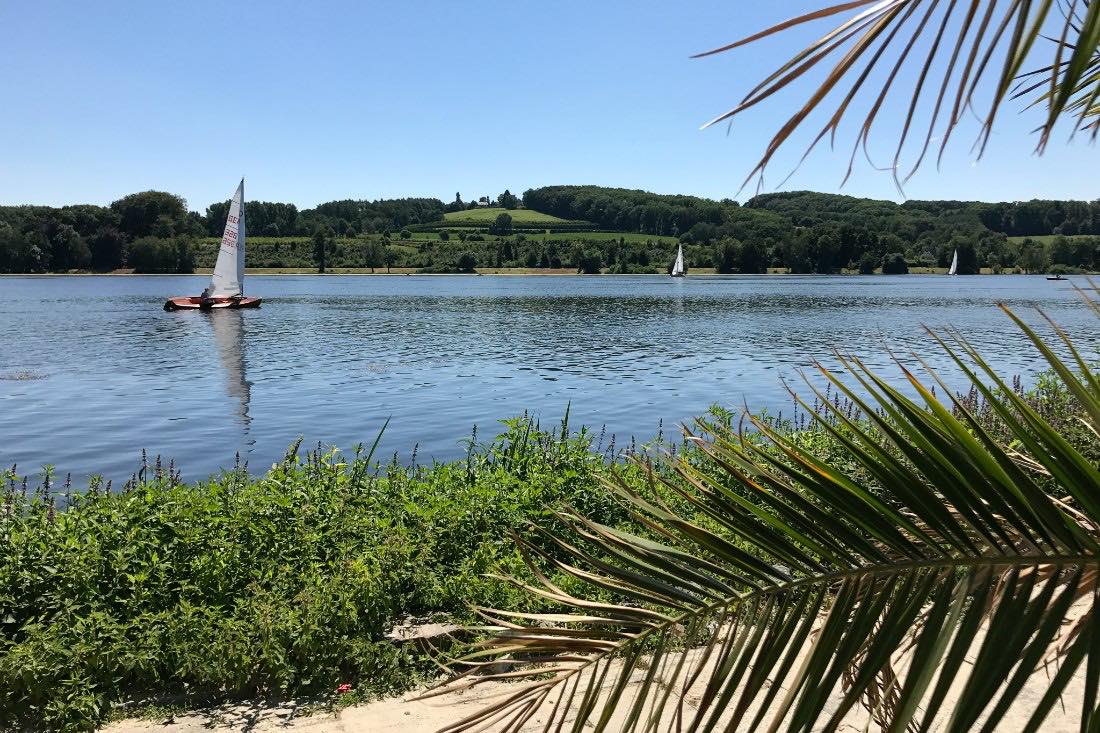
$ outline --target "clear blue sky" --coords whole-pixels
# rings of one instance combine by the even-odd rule
[[[745,199],[754,189],[736,194],[771,134],[809,88],[804,84],[725,129],[698,130],[701,123],[731,106],[772,66],[825,26],[701,61],[688,55],[725,43],[826,1],[822,0],[669,2],[644,0],[329,2],[181,2],[9,0],[0,4],[0,68],[5,100],[0,118],[0,203],[106,203],[130,192],[153,188],[182,194],[194,210],[228,197],[243,173],[250,199],[294,202],[302,207],[337,198],[471,197],[550,184],[587,183]],[[1098,197],[1095,148],[1083,141],[1066,148],[1060,138],[1043,158],[1034,157],[1028,131],[1035,121],[1012,108],[1004,116],[985,159],[975,165],[969,150],[975,129],[962,129],[941,171],[929,165],[904,189],[908,197],[996,200]],[[853,134],[851,123],[836,154],[822,148],[784,188],[838,191]],[[860,160],[844,193],[898,199],[890,177]],[[797,145],[775,164],[764,190],[772,190],[803,150]],[[895,124],[902,110],[896,104],[885,117]]]

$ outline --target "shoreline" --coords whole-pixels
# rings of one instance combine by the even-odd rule
[[[420,272],[415,268],[394,268],[390,271],[372,271],[368,268],[332,268],[324,273],[319,273],[313,268],[246,268],[245,274],[256,276],[414,276],[430,277],[441,276],[538,276],[542,277],[575,276],[588,278],[603,277],[670,277],[665,273],[612,273],[582,274],[571,268],[542,269],[538,268],[483,268],[470,272]],[[79,271],[38,273],[0,273],[0,278],[99,277],[210,277],[211,271],[204,270],[188,273],[138,273],[128,270],[118,270],[106,272]],[[834,273],[793,273],[777,268],[771,268],[767,273],[719,273],[712,268],[701,269],[697,268],[688,272],[687,277],[696,276],[731,278],[741,278],[771,276],[812,277],[904,277],[905,275],[885,275],[879,272],[866,274],[850,271]],[[906,275],[947,275],[947,268],[912,268]],[[1049,273],[1032,273],[1010,272],[994,273],[988,268],[983,268],[978,276],[998,275],[1007,276],[1045,276]],[[1094,272],[1065,273],[1062,277],[1087,276],[1099,274]]]

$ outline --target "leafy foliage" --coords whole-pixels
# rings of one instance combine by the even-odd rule
[[[506,532],[530,519],[547,516],[546,505],[567,502],[613,525],[626,516],[595,484],[606,457],[590,433],[540,429],[532,419],[508,420],[506,432],[489,446],[472,445],[466,460],[428,466],[379,465],[367,455],[315,451],[301,456],[295,447],[263,476],[252,479],[244,467],[198,484],[184,484],[172,465],[146,465],[119,491],[94,478],[86,492],[75,495],[48,477],[36,491],[7,474],[0,495],[0,729],[32,725],[52,729],[91,729],[104,719],[113,703],[157,693],[267,697],[330,691],[348,682],[367,695],[403,690],[432,668],[421,648],[393,643],[385,635],[397,624],[445,610],[464,617],[465,602],[530,605],[508,584],[482,576],[490,570],[522,570]]]
[[[972,384],[971,395],[955,395],[930,371],[931,387],[906,370],[910,398],[852,356],[837,354],[845,376],[816,365],[837,398],[806,384],[824,414],[802,401],[831,452],[750,414],[746,431],[716,420],[700,420],[690,439],[699,451],[682,454],[650,479],[661,490],[646,496],[617,476],[606,482],[645,532],[624,532],[568,506],[538,535],[555,543],[563,561],[528,543],[523,550],[537,576],[539,560],[577,580],[571,590],[543,574],[534,584],[516,578],[516,586],[558,605],[552,613],[534,614],[494,607],[479,608],[490,634],[456,663],[461,670],[432,694],[498,679],[530,679],[525,686],[444,729],[450,731],[492,728],[514,731],[540,713],[547,728],[629,730],[835,730],[861,701],[870,719],[886,730],[927,730],[939,721],[947,730],[996,729],[1030,677],[1051,660],[1058,662],[1044,695],[1030,703],[1025,731],[1037,731],[1074,675],[1084,669],[1080,729],[1093,730],[1098,718],[1097,580],[1100,562],[1099,378],[1065,333],[1055,331],[1068,362],[1011,311],[1004,310],[1047,360],[1065,398],[1061,415],[1038,410],[993,371],[959,333],[931,334]],[[503,655],[517,662],[505,673],[484,667]],[[962,681],[956,699],[945,705],[956,678]]]
[[[559,267],[576,245],[598,251],[607,268],[615,272],[659,273],[669,258],[675,231],[692,263],[715,263],[720,271],[748,273],[774,268],[825,273],[857,268],[865,253],[878,263],[898,252],[910,267],[947,267],[953,251],[968,252],[962,272],[979,270],[1041,272],[1050,264],[1100,272],[1100,248],[1093,234],[1100,234],[1100,203],[1065,201],[998,203],[946,201],[909,201],[905,204],[801,191],[758,195],[740,206],[733,202],[588,186],[561,186],[527,191],[528,204],[553,208],[564,216],[593,216],[595,222],[562,219],[544,210],[487,208],[455,209],[439,220],[431,200],[411,199],[373,202],[334,202],[300,213],[293,205],[248,201],[249,267],[313,267],[319,264],[309,238],[315,231],[329,229],[333,240],[326,248],[327,267],[377,267],[385,263],[385,251],[373,258],[374,248],[394,236],[400,237],[391,265],[409,268],[451,270],[459,254],[441,242],[457,236],[486,244],[471,248],[480,267]],[[152,191],[122,198],[115,209],[95,206],[43,207],[0,207],[0,272],[38,272],[90,267],[104,272],[130,265],[134,238],[121,229],[121,211],[162,241],[222,230],[226,205],[210,206],[205,217],[183,210],[177,197]],[[219,238],[191,241],[197,267],[213,267]],[[1005,235],[1035,237],[1030,244]],[[403,224],[435,216],[434,222]],[[334,247],[336,236],[351,241]],[[510,230],[501,214],[512,218]]]
[[[777,130],[749,178],[763,173],[776,153],[833,92],[843,95],[802,158],[824,139],[834,140],[844,118],[859,115],[857,102],[864,98],[870,101],[853,145],[846,180],[859,149],[864,149],[892,91],[903,95],[905,114],[891,166],[898,187],[918,170],[938,137],[940,158],[967,110],[977,110],[982,122],[976,148],[983,153],[1001,107],[1009,97],[1036,96],[1031,106],[1043,108],[1037,150],[1042,153],[1059,119],[1073,118],[1074,130],[1090,130],[1095,139],[1100,111],[1100,13],[1097,3],[1081,0],[998,3],[994,0],[855,0],[824,6],[698,56],[725,52],[805,24],[850,12],[848,18],[784,62],[751,89],[736,106],[708,122],[705,127],[728,120],[761,103],[817,67],[833,64],[805,101]],[[907,174],[899,173],[901,156],[912,135],[916,142],[915,161]],[[1037,70],[1024,74],[1024,63],[1039,55],[1044,61]],[[878,90],[864,84],[880,70],[884,77]],[[899,88],[909,69],[915,79],[908,89]],[[930,110],[927,120],[918,117],[917,110]]]

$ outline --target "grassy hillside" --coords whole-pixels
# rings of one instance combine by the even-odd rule
[[[1021,243],[1027,238],[1045,245],[1049,244],[1061,235],[1047,234],[1049,235],[1015,236],[1008,237],[1008,240],[1015,243]],[[1064,237],[1071,241],[1083,239],[1092,239],[1097,235],[1073,235]]]
[[[539,225],[551,226],[565,224],[584,223],[563,219],[558,217],[528,209],[518,209],[510,210],[494,207],[492,208],[480,208],[446,213],[443,220],[447,223],[468,223],[489,225],[502,213],[508,213],[512,218],[514,224]]]

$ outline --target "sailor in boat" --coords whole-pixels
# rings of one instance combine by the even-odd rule
[[[210,288],[208,285],[202,292],[200,296],[200,305],[207,306],[212,305],[212,299],[210,296]]]

